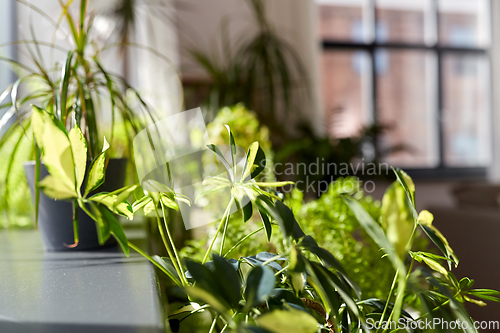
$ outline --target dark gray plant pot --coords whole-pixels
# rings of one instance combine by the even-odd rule
[[[99,245],[95,222],[80,208],[78,213],[79,223],[79,242],[77,246],[72,249],[66,245],[74,243],[72,202],[67,201],[50,199],[40,190],[38,221],[38,230],[41,235],[44,248],[47,251],[75,251],[90,250],[114,245],[117,243],[112,236],[103,246]],[[110,192],[123,186],[126,174],[127,159],[110,159],[105,174],[105,181],[98,189],[99,192]],[[25,171],[32,195],[33,203],[35,199],[34,181],[35,179],[35,162],[31,161],[24,164]],[[48,172],[43,164],[40,170],[40,180],[47,176]]]

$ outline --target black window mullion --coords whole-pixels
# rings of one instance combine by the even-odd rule
[[[378,124],[378,118],[377,111],[378,107],[377,86],[376,59],[376,49],[375,47],[377,35],[376,29],[377,23],[376,7],[375,0],[369,0],[369,8],[370,14],[372,18],[372,24],[370,28],[372,32],[372,40],[370,41],[371,47],[369,48],[369,52],[371,67],[371,104],[370,102],[371,110],[371,125]],[[377,138],[376,137],[373,143],[372,141],[374,152],[375,150],[375,156],[379,156],[380,146]]]

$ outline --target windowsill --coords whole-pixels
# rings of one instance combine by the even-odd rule
[[[411,169],[413,168],[402,168],[408,175],[414,179],[419,180],[485,180],[487,177],[487,167],[467,167],[443,168],[437,167],[439,168],[431,168],[427,169],[419,168]]]

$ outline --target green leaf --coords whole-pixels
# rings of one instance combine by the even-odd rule
[[[129,256],[129,252],[128,241],[126,236],[120,224],[116,219],[114,215],[103,205],[99,205],[99,208],[102,214],[104,220],[108,223],[110,228],[110,232],[115,238],[126,255]]]
[[[217,311],[222,312],[226,311],[226,309],[230,308],[229,304],[225,298],[223,289],[220,286],[214,275],[206,266],[190,260],[186,260],[186,267],[193,278],[196,282],[196,287],[189,287],[186,289],[187,293],[196,299],[199,299],[213,306]]]
[[[75,179],[75,168],[73,160],[70,142],[66,133],[57,126],[54,119],[40,108],[33,106],[32,123],[35,139],[42,152],[42,161],[51,175],[58,178],[70,188],[76,188]]]
[[[430,258],[426,256],[421,252],[410,252],[411,257],[421,263],[425,263],[428,267],[435,271],[440,273],[446,277],[448,277],[448,271],[436,260],[432,258]]]
[[[271,293],[275,286],[275,277],[273,271],[269,267],[265,266],[255,266],[249,273],[247,278],[245,291],[244,293],[246,301],[246,307],[248,311],[252,307],[262,304],[267,298]]]
[[[266,159],[264,151],[260,147],[258,142],[253,142],[249,147],[246,158],[246,160],[242,175],[242,180],[245,181],[249,178],[253,179],[261,173],[265,168],[266,163]]]
[[[167,257],[160,257],[157,255],[153,255],[152,258],[164,268],[169,273],[169,277],[178,285],[181,285],[180,278],[173,264],[171,259]]]
[[[223,164],[226,169],[226,173],[227,172],[230,179],[233,183],[235,180],[234,173],[232,168],[230,164],[228,163],[223,154],[217,146],[213,144],[210,144],[206,146],[215,153],[218,158]]]
[[[285,230],[285,235],[288,236],[290,235],[295,241],[306,235],[304,233],[298,224],[291,209],[281,202],[282,201],[277,200],[275,202],[275,206],[280,218],[277,218],[274,216],[278,223],[280,224],[279,220],[281,220],[281,224],[282,224]]]
[[[72,50],[68,52],[66,60],[65,65],[63,69],[61,83],[60,82],[61,99],[60,103],[61,109],[61,119],[65,121],[67,114],[66,106],[67,102],[68,94],[69,80],[71,76],[71,65],[74,53],[74,51]]]
[[[279,182],[257,182],[251,183],[251,185],[255,185],[261,187],[280,187],[288,185],[294,185],[295,183],[291,181],[281,181]]]
[[[244,222],[246,222],[252,217],[253,213],[253,207],[251,201],[248,201],[242,208],[243,214],[243,218]]]
[[[119,214],[126,217],[131,220],[133,217],[133,210],[131,205],[126,201],[118,202],[118,196],[108,193],[99,193],[89,198],[89,200],[105,205],[109,210],[116,214]]]
[[[231,156],[233,172],[234,174],[236,171],[236,153],[237,151],[234,137],[229,126],[228,125],[224,125],[226,128],[228,132],[229,138],[230,147],[231,151]]]
[[[385,230],[388,239],[393,245],[398,255],[403,259],[406,255],[411,246],[410,240],[413,234],[415,223],[412,212],[413,208],[402,185],[396,181],[389,187],[383,197],[381,211],[381,219],[382,225]]]
[[[393,247],[392,243],[386,237],[382,228],[366,211],[361,205],[362,204],[347,196],[343,196],[344,200],[356,217],[360,224],[367,233],[375,242],[378,246],[384,250],[395,269],[398,273],[398,289],[394,309],[393,319],[397,321],[401,311],[404,293],[406,286],[406,268],[401,259]]]
[[[275,310],[264,314],[256,319],[257,325],[271,332],[278,333],[288,333],[292,332],[297,333],[316,333],[318,330],[318,323],[314,317],[306,312],[290,308],[287,310]]]
[[[470,317],[467,312],[462,305],[445,286],[444,286],[431,274],[424,269],[421,269],[421,271],[430,283],[439,290],[440,293],[449,299],[449,304],[450,308],[453,312],[457,319],[458,319],[464,323],[462,326],[464,332],[469,333],[475,333],[477,332],[474,328],[473,324]]]
[[[164,206],[165,206],[174,210],[179,210],[179,207],[175,200],[173,199],[169,196],[161,192],[160,199]]]
[[[426,225],[419,223],[420,226],[431,240],[439,249],[443,253],[446,258],[451,259],[448,262],[449,268],[451,271],[451,262],[455,263],[455,267],[457,267],[459,262],[458,257],[457,257],[446,239],[437,228],[432,225]]]
[[[341,263],[336,259],[334,255],[327,250],[319,246],[315,240],[309,235],[302,238],[300,245],[310,252],[314,254],[320,259],[321,259],[325,267],[329,268],[333,268],[338,271],[344,275],[348,275],[347,274]]]
[[[132,208],[132,209],[134,213],[136,212],[147,205],[153,201],[151,197],[149,196],[145,196],[133,203]],[[154,205],[153,208],[154,210]]]
[[[112,194],[118,195],[115,202],[115,205],[117,205],[122,202],[126,201],[129,196],[140,186],[136,184],[137,185],[134,185],[128,186],[112,192]]]
[[[213,274],[221,289],[223,293],[225,299],[233,308],[237,307],[240,300],[241,299],[240,284],[239,278],[237,272],[232,264],[231,264],[222,257],[215,254],[213,254],[213,259],[214,269]]]
[[[212,307],[217,311],[221,313],[226,312],[227,306],[222,302],[220,300],[216,295],[209,291],[201,288],[197,285],[195,286],[190,286],[186,287],[186,291],[192,299],[199,300],[210,305]]]
[[[109,221],[104,218],[101,211],[98,206],[98,204],[94,203],[91,202],[90,205],[92,210],[94,221],[95,219],[97,231],[99,244],[102,245],[108,240],[111,235],[111,233]],[[79,205],[83,204],[79,200]]]
[[[39,188],[41,188],[46,195],[51,198],[61,200],[77,197],[77,192],[73,189],[68,187],[66,183],[65,183],[60,179],[50,175],[47,175],[43,180],[38,183]]]
[[[87,197],[88,193],[96,189],[104,182],[105,176],[105,168],[106,152],[109,147],[109,145],[104,137],[104,144],[102,152],[96,157],[92,163],[89,173],[85,190],[85,197]]]
[[[262,220],[267,237],[267,240],[270,241],[272,233],[272,226],[269,219],[267,214],[260,209],[258,209],[260,216]]]
[[[76,190],[79,191],[83,182],[85,176],[87,159],[87,143],[80,128],[76,125],[70,130],[69,135],[68,134],[74,161],[76,169],[75,173],[76,177]]]

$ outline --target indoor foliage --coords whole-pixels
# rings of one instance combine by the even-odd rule
[[[441,318],[452,321],[457,319],[468,324],[467,332],[474,332],[472,321],[463,306],[464,300],[482,305],[480,299],[497,301],[498,291],[472,288],[473,280],[466,278],[459,280],[450,272],[452,266],[458,265],[458,259],[444,237],[432,224],[432,214],[427,211],[417,212],[415,208],[415,189],[412,181],[403,171],[395,170],[397,180],[388,191],[382,227],[364,208],[362,204],[348,193],[339,196],[353,213],[365,231],[392,264],[395,272],[389,294],[380,299],[364,297],[339,260],[303,231],[290,208],[270,189],[289,184],[285,182],[259,182],[254,180],[263,169],[264,153],[256,141],[248,148],[244,170],[237,170],[234,154],[228,162],[216,145],[208,146],[226,168],[228,177],[215,180],[231,190],[231,198],[201,263],[180,256],[170,232],[166,209],[179,209],[178,204],[191,204],[188,198],[174,192],[165,185],[151,180],[142,183],[143,195],[131,205],[126,201],[138,185],[124,188],[112,193],[101,193],[89,197],[88,192],[103,180],[106,145],[91,165],[82,196],[80,189],[84,178],[87,153],[84,136],[76,126],[67,131],[57,118],[45,111],[35,108],[33,127],[36,140],[41,148],[41,157],[51,173],[50,180],[42,179],[39,186],[51,197],[71,200],[82,208],[87,204],[93,209],[86,212],[95,219],[102,244],[112,234],[127,254],[131,247],[146,257],[186,292],[186,304],[172,313],[176,318],[170,321],[173,330],[178,330],[183,320],[198,312],[210,312],[212,320],[210,332],[234,331],[241,332],[350,332],[369,331],[368,319],[382,319],[411,323],[423,318]],[[237,259],[226,259],[232,250],[224,251],[231,205],[244,201],[245,196],[251,202],[241,208],[243,224],[255,214],[260,216],[263,225],[253,233],[261,232],[271,241],[273,226],[280,230],[283,251],[276,253],[263,252],[249,253]],[[128,241],[112,212],[130,217],[140,209],[156,212],[157,225],[169,257],[149,256]],[[418,229],[422,230],[441,251],[441,255],[411,250]],[[234,137],[228,127],[231,152],[236,152]],[[232,247],[238,247],[252,236],[247,234]],[[418,312],[418,316],[410,315],[409,306]],[[50,145],[51,140],[57,140],[65,144]],[[442,331],[438,326],[434,331]]]

